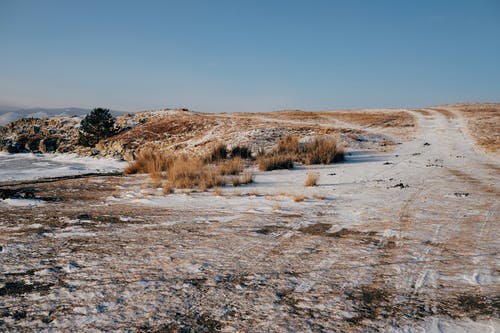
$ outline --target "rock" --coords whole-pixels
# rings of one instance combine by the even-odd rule
[[[49,137],[51,138],[48,138],[41,140],[39,146],[39,150],[43,153],[52,153],[56,151],[57,149],[58,143],[58,139],[54,137]]]

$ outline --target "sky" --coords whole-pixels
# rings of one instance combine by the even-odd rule
[[[500,102],[500,0],[422,0],[418,1],[326,0],[251,0],[107,1],[0,0],[0,104],[27,107],[105,107],[117,110],[134,111],[172,107],[184,107],[201,112],[252,112],[292,109],[312,110],[399,107],[415,107],[462,102]]]

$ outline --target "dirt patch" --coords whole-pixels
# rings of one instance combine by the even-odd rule
[[[279,232],[284,230],[284,228],[277,226],[272,225],[268,226],[264,226],[263,228],[255,230],[255,232],[259,234],[268,235],[274,233]]]
[[[363,243],[369,243],[378,244],[381,242],[374,237],[378,234],[374,231],[366,231],[368,232],[354,230],[345,228],[334,232],[327,232],[331,229],[332,225],[327,223],[319,223],[311,225],[298,229],[298,230],[305,234],[316,236],[323,236],[323,237],[354,239],[361,241]]]
[[[316,224],[310,225],[306,227],[300,228],[299,231],[306,234],[313,235],[326,236],[331,234],[326,234],[327,232],[331,227],[331,225],[326,223],[318,223]]]
[[[487,184],[481,180],[476,178],[469,174],[459,170],[453,169],[447,169],[447,170],[451,175],[455,176],[458,181],[465,183],[472,187],[484,192],[489,193],[499,193],[499,190],[494,186]]]

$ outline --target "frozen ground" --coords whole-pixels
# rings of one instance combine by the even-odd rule
[[[395,151],[383,154],[367,151],[352,151],[346,163],[317,167],[300,167],[290,171],[256,172],[255,183],[244,187],[224,188],[220,197],[210,193],[178,193],[166,196],[148,186],[146,177],[95,177],[34,184],[40,188],[36,199],[0,201],[0,330],[105,331],[137,331],[160,332],[178,331],[269,332],[347,331],[366,332],[496,332],[500,330],[499,307],[499,164],[498,155],[486,155],[473,144],[460,117],[449,117],[429,109],[426,115],[418,112],[419,129],[415,140],[403,144]],[[306,188],[303,184],[308,172],[320,173],[319,186]]]
[[[77,157],[76,155],[62,154],[10,154],[0,152],[0,182],[4,181],[19,180],[28,180],[41,178],[77,175],[91,173],[101,173],[120,172],[127,164],[127,162],[85,157]]]

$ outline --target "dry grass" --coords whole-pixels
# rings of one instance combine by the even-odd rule
[[[293,195],[293,200],[296,202],[300,202],[304,201],[307,197],[304,195],[295,195],[294,197]]]
[[[336,138],[328,136],[323,136],[314,138],[313,141],[305,145],[302,154],[304,157],[304,162],[309,165],[314,164],[328,164],[341,161],[344,159],[344,149],[340,147]]]
[[[175,159],[167,171],[167,178],[175,188],[180,188],[182,189],[198,187],[203,191],[216,186],[221,186],[225,184],[224,180],[218,172],[211,167],[207,165],[199,158],[192,158],[185,156],[180,156]]]
[[[276,146],[272,155],[258,158],[259,169],[263,171],[268,171],[278,169],[289,169],[293,168],[293,161],[299,161],[309,165],[312,164],[329,164],[334,162],[338,162],[344,159],[344,150],[339,144],[335,137],[326,135],[314,137],[311,142],[300,144],[298,136],[292,135],[287,135],[280,140]]]
[[[475,104],[461,105],[457,107],[462,113],[464,115],[471,134],[479,145],[480,146],[487,151],[499,153],[500,149],[500,103],[484,103],[482,104]]]
[[[294,164],[294,160],[291,156],[274,154],[275,155],[261,157],[257,160],[258,162],[259,170],[264,171],[268,171],[280,169],[293,169]]]
[[[156,171],[149,174],[151,181],[152,186],[156,188],[161,188],[163,179],[162,178],[162,173],[158,171]]]
[[[226,145],[222,143],[216,143],[206,157],[205,156],[205,161],[210,163],[211,162],[219,162],[226,159],[228,154]]]
[[[317,184],[317,182],[319,178],[319,174],[315,172],[314,173],[310,173],[308,174],[306,179],[304,185],[309,187],[318,185]]]
[[[238,157],[237,157],[230,160],[226,160],[218,162],[217,168],[218,172],[222,175],[236,175],[243,171],[243,161]]]
[[[254,181],[253,178],[253,174],[251,173],[246,173],[244,174],[236,177],[232,177],[231,180],[232,185],[235,187],[251,183]]]
[[[194,117],[190,115],[182,116],[178,115],[170,115],[159,118],[154,118],[139,124],[130,130],[121,133],[112,138],[132,148],[138,147],[144,143],[161,141],[171,145],[180,141],[184,141],[189,138],[206,133],[211,127],[216,125],[215,120],[207,117]],[[169,134],[167,138],[165,134]]]
[[[276,147],[275,151],[280,154],[295,154],[299,153],[299,137],[294,135],[289,134],[284,137],[280,139]]]
[[[174,192],[174,188],[173,187],[169,181],[168,181],[164,184],[163,189],[163,193],[166,195],[170,194]]]
[[[124,171],[125,174],[148,173],[152,175],[160,173],[167,170],[167,169],[172,162],[172,158],[166,154],[148,149],[146,149],[141,151],[136,155],[135,160],[126,167]],[[152,176],[153,180],[156,176]]]
[[[449,119],[455,119],[456,117],[456,115],[454,113],[449,110],[442,108],[433,108],[434,111],[436,111],[441,114],[445,117]]]
[[[378,111],[374,110],[368,111],[344,111],[322,112],[319,114],[346,122],[352,123],[366,127],[380,127],[384,128],[389,127],[416,127],[416,119],[409,113],[405,111]]]
[[[416,112],[428,117],[428,116],[432,116],[432,113],[430,111],[421,109],[417,109],[419,110],[414,110],[414,112]]]
[[[315,199],[320,200],[326,200],[327,198],[326,196],[318,194],[314,194],[311,196]]]
[[[214,196],[221,196],[223,195],[222,191],[220,187],[216,187],[213,192]]]

